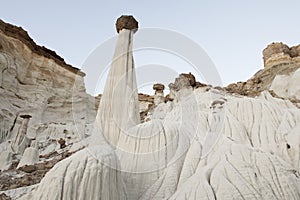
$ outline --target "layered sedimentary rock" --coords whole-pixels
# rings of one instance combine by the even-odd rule
[[[100,103],[91,138],[88,142],[88,148],[80,151],[69,158],[59,163],[46,174],[46,175],[35,192],[23,198],[28,199],[122,199],[126,199],[126,187],[123,183],[123,179],[121,175],[119,159],[113,150],[119,141],[120,134],[124,134],[126,130],[140,123],[139,106],[137,88],[132,53],[132,42],[134,31],[124,28],[119,31],[119,35],[113,60]],[[54,186],[49,188],[49,183]]]
[[[138,26],[130,16],[122,17],[116,22],[119,35],[114,57],[99,108],[91,136],[85,135],[86,128],[77,137],[84,138],[81,142],[59,136],[72,136],[74,125],[67,123],[69,115],[61,111],[69,108],[69,104],[57,104],[63,101],[60,94],[54,92],[50,102],[59,97],[52,114],[48,115],[47,109],[42,112],[44,123],[52,120],[63,121],[67,124],[38,125],[38,133],[30,135],[36,120],[37,105],[44,105],[43,103],[20,106],[21,112],[14,118],[13,127],[3,128],[0,161],[2,169],[18,167],[23,172],[13,171],[21,178],[24,186],[32,185],[33,181],[40,184],[5,191],[5,195],[18,199],[146,199],[300,199],[300,133],[299,86],[299,65],[294,62],[289,64],[268,66],[246,82],[224,88],[198,83],[192,74],[180,74],[173,84],[169,84],[170,94],[165,98],[163,92],[164,86],[160,84],[154,85],[155,92],[154,96],[137,94],[132,49],[133,34]],[[264,52],[265,59],[271,59],[273,54],[287,52],[297,58],[297,48],[288,48],[282,44]],[[24,149],[23,157],[11,149],[10,136],[15,141],[22,141],[28,137],[32,146]],[[151,107],[146,114],[146,120],[140,124],[138,99]],[[10,113],[2,110],[5,124],[9,122]],[[0,178],[12,182],[8,175],[9,171],[0,174]],[[81,123],[87,125],[86,119],[78,109]],[[15,149],[23,149],[22,142],[14,142]],[[34,149],[40,151],[39,163],[35,163],[36,156]],[[36,178],[38,172],[46,176],[39,182]],[[77,96],[79,106],[87,105]],[[5,81],[7,85],[14,83],[14,78]],[[13,161],[21,157],[19,166]],[[11,90],[7,87],[2,89],[6,92]],[[31,88],[23,91],[30,94]],[[71,76],[68,69],[65,76]],[[82,99],[86,97],[78,91]],[[157,101],[159,96],[165,101]],[[7,102],[2,108],[9,107]],[[63,67],[56,70],[67,70]],[[29,97],[22,102],[30,101]],[[56,91],[49,89],[50,93]],[[23,107],[27,109],[25,114]]]
[[[22,155],[26,147],[30,144],[30,140],[35,138],[47,140],[52,139],[56,139],[60,137],[83,138],[86,132],[86,125],[93,122],[95,113],[92,97],[86,94],[83,77],[84,73],[79,70],[65,63],[63,59],[54,52],[43,47],[37,46],[23,29],[0,21],[0,41],[1,45],[0,56],[0,117],[1,121],[0,132],[0,142],[11,141],[11,147],[12,151]]]
[[[224,88],[229,92],[234,93],[240,94],[242,95],[254,97],[259,95],[263,91],[270,90],[272,83],[276,76],[289,76],[295,72],[300,66],[300,46],[289,47],[285,44],[281,43],[272,43],[263,50],[264,68],[260,70],[249,79],[245,82],[240,82],[231,84]]]
[[[57,163],[68,151],[68,147],[58,153],[59,148],[58,139],[63,137],[69,145],[79,140],[84,139],[89,132],[89,126],[94,120],[96,113],[94,102],[94,98],[86,93],[83,79],[84,73],[68,64],[52,50],[36,45],[26,32],[21,28],[6,23],[0,20],[0,136],[0,144],[1,156],[0,168],[7,171],[0,174],[1,178],[0,189],[15,188],[37,183],[52,166],[48,163]],[[22,169],[31,169],[32,174],[22,174]],[[56,155],[57,152],[57,156],[51,157],[48,161],[46,157],[50,154]]]
[[[263,56],[265,68],[270,68],[277,65],[282,65],[294,63],[296,64],[300,64],[300,45],[291,47],[291,48],[285,44],[281,43],[273,43],[269,45],[263,50]]]

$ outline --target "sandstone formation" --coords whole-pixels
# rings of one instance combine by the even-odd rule
[[[133,37],[134,32],[130,29],[122,29],[119,33],[118,39],[113,59],[107,79],[99,107],[96,119],[97,126],[99,126],[102,133],[110,144],[113,146],[117,144],[121,132],[140,123],[138,96],[134,65],[132,53]]]
[[[37,148],[35,147],[29,147],[27,148],[26,148],[18,165],[17,168],[19,168],[26,165],[33,165],[39,161],[39,153]]]
[[[258,96],[262,92],[266,90],[270,90],[272,83],[276,76],[289,76],[295,72],[299,68],[300,64],[300,57],[299,55],[300,45],[291,48],[286,45],[282,43],[273,43],[269,45],[263,51],[264,65],[264,69],[258,71],[255,75],[245,82],[240,82],[231,84],[224,88],[229,92],[252,97]]]
[[[273,43],[269,45],[263,50],[263,56],[265,68],[270,68],[277,65],[284,65],[293,63],[300,64],[300,45],[292,47],[291,48],[285,44],[281,43]]]
[[[120,166],[119,159],[115,154],[114,149],[118,142],[120,135],[128,129],[140,123],[139,107],[138,97],[132,53],[132,41],[134,32],[131,30],[124,29],[120,30],[114,57],[100,103],[91,138],[88,143],[89,147],[73,155],[69,158],[61,162],[49,171],[41,182],[37,190],[25,197],[27,199],[122,199],[126,199],[126,191],[120,171]]]
[[[38,170],[29,176],[20,175],[17,169],[26,166],[30,166],[37,165],[38,161],[42,165],[50,161],[43,158],[43,156],[56,151],[58,145],[57,140],[63,137],[70,144],[83,139],[89,134],[89,128],[95,119],[96,111],[94,103],[94,98],[86,93],[83,78],[85,74],[78,69],[65,63],[63,59],[54,52],[43,47],[37,46],[23,29],[6,23],[0,20],[0,89],[0,148],[1,152],[0,159],[0,167],[2,171],[7,170],[1,175],[0,186],[1,190],[9,188],[11,189],[33,184],[39,183],[41,179],[48,170]],[[53,163],[56,163],[63,158],[59,158]],[[28,181],[28,177],[33,181]]]
[[[295,70],[297,71],[291,73],[288,75],[282,74],[284,75],[277,75],[273,81],[272,82],[270,89],[271,90],[277,95],[280,97],[282,97],[288,99],[294,99],[297,103],[297,100],[300,100],[300,86],[299,82],[300,76],[300,69]]]
[[[124,17],[117,21],[118,39],[114,56],[103,94],[94,98],[85,93],[82,75],[56,62],[54,58],[47,57],[32,51],[20,37],[25,37],[25,32],[13,37],[8,32],[0,31],[1,43],[0,65],[2,73],[0,80],[0,108],[1,126],[0,183],[1,197],[6,198],[29,200],[46,199],[128,199],[132,200],[169,199],[300,199],[300,193],[300,91],[299,82],[298,47],[290,48],[282,44],[273,44],[264,51],[265,67],[246,82],[242,82],[223,88],[199,83],[191,73],[181,74],[169,85],[170,93],[164,97],[164,84],[154,84],[155,95],[138,94],[132,52],[133,35],[137,26],[131,17]],[[100,104],[96,115],[95,108]],[[140,121],[140,115],[145,118]]]
[[[52,60],[58,64],[60,66],[74,73],[76,73],[81,76],[85,76],[85,74],[78,69],[66,63],[65,62],[63,58],[62,58],[53,51],[43,46],[36,45],[34,41],[30,37],[26,31],[25,31],[20,27],[15,26],[4,22],[0,19],[0,31],[6,35],[7,36],[15,39],[20,41],[21,42],[34,53],[46,58],[48,58]],[[5,43],[1,38],[0,43],[0,50],[3,51],[5,50]]]
[[[154,106],[154,96],[153,96],[146,94],[139,93],[138,96],[139,102],[140,114],[140,118],[143,123],[146,120],[150,120],[148,119],[147,118],[147,117]]]
[[[164,85],[162,84],[157,83],[153,85],[153,89],[155,90],[154,99],[154,104],[157,105],[161,103],[164,103],[165,102],[164,91],[163,93],[164,89]]]

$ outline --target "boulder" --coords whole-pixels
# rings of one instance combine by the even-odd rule
[[[138,29],[138,23],[134,17],[130,15],[123,15],[117,19],[116,24],[116,29],[119,34],[120,30],[124,29],[133,30],[135,33]]]

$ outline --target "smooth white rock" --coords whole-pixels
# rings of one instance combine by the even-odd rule
[[[0,169],[1,171],[8,170],[12,163],[12,152],[8,151],[4,151],[0,152]]]
[[[27,148],[26,148],[18,165],[17,168],[19,168],[25,165],[33,165],[39,161],[39,153],[37,148],[33,147],[29,147]]]

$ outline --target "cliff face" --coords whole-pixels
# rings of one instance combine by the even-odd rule
[[[52,60],[58,64],[60,66],[74,73],[76,73],[81,76],[82,76],[86,75],[78,69],[66,63],[63,58],[58,55],[53,51],[43,46],[42,47],[36,44],[30,37],[27,32],[20,27],[15,26],[4,22],[0,19],[0,31],[7,36],[18,40],[28,47],[32,52],[46,58],[48,58]],[[1,43],[1,41],[0,40],[0,51],[3,47],[5,45]],[[5,43],[4,40],[3,43]]]
[[[71,139],[82,138],[87,131],[87,124],[91,123],[95,116],[95,107],[93,104],[93,98],[86,94],[83,77],[84,73],[79,70],[67,64],[54,52],[43,47],[36,45],[24,30],[18,27],[0,21],[0,120],[0,141],[6,143],[0,146],[1,151],[12,148],[7,143],[14,143],[15,137],[20,137],[20,143],[25,142],[26,145],[19,151],[23,152],[27,146],[31,144],[30,140],[45,140],[45,142],[39,142],[40,152],[42,154],[43,145],[46,145],[50,137],[54,140],[68,137]],[[18,153],[17,149],[13,150]],[[26,127],[24,124],[26,119]]]
[[[53,51],[35,44],[26,31],[19,27],[0,21],[0,139],[0,158],[0,170],[9,172],[6,174],[0,172],[0,190],[11,189],[34,184],[39,183],[46,172],[58,162],[84,146],[80,144],[76,147],[71,148],[72,144],[77,143],[91,134],[92,128],[92,124],[96,116],[96,111],[100,101],[101,95],[95,98],[87,94],[85,90],[84,79],[85,74],[78,69],[68,64],[59,56]],[[147,105],[140,108],[143,114],[148,108],[149,100],[141,98],[141,105]],[[33,173],[22,176],[22,170]],[[9,174],[15,174],[13,177]]]

